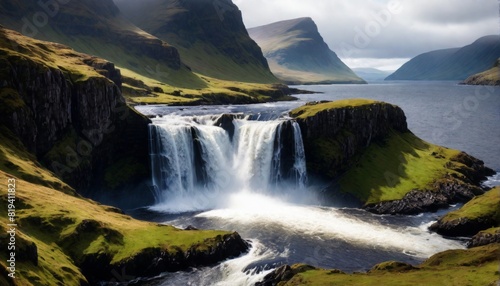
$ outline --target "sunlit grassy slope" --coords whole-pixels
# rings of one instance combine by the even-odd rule
[[[472,75],[464,81],[465,84],[480,85],[500,85],[500,58],[498,59],[497,59],[495,64],[492,68],[480,73]]]
[[[358,273],[350,274],[342,273],[336,270],[312,269],[299,264],[292,267],[295,274],[289,281],[277,284],[281,286],[302,285],[320,286],[341,285],[364,285],[368,286],[375,285],[400,286],[433,285],[452,285],[456,286],[477,285],[494,286],[500,281],[498,256],[500,252],[500,244],[494,244],[467,250],[450,250],[435,255],[416,267],[394,262],[386,262],[375,266],[367,273]]]

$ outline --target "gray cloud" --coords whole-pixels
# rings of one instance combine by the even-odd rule
[[[370,65],[376,66],[376,58],[387,67],[387,59],[396,58],[395,63],[431,50],[463,46],[471,43],[478,38],[487,35],[500,33],[499,0],[493,0],[398,0],[240,0],[232,0],[242,11],[246,27],[253,27],[287,19],[308,16],[314,19],[322,35],[327,43],[340,57],[348,62],[359,63],[361,59],[371,59]],[[401,9],[389,14],[389,6],[399,2]]]

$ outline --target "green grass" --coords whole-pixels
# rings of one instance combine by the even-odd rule
[[[476,197],[467,203],[461,208],[457,210],[450,212],[444,216],[441,220],[445,222],[466,218],[472,220],[483,218],[493,218],[497,223],[500,227],[500,187],[496,187],[491,190],[480,196]]]
[[[410,132],[401,132],[391,129],[387,131],[388,135],[384,138],[375,140],[367,147],[362,149],[352,158],[346,158],[345,151],[347,142],[354,142],[357,131],[344,128],[337,133],[334,138],[326,137],[311,138],[307,143],[308,154],[308,169],[317,174],[322,174],[327,178],[334,180],[339,184],[341,192],[351,194],[365,204],[370,204],[401,199],[412,190],[431,191],[435,190],[433,185],[437,182],[452,177],[459,179],[465,176],[458,171],[464,166],[456,160],[461,151],[446,148],[428,143],[420,139]],[[384,103],[365,99],[348,99],[330,102],[308,104],[292,111],[291,116],[307,122],[308,118],[315,116],[319,113],[337,109],[362,109],[369,113],[372,105]]]
[[[378,101],[367,99],[358,99],[354,98],[352,99],[347,99],[315,104],[310,103],[298,108],[293,110],[290,112],[291,116],[300,119],[304,119],[315,115],[320,112],[327,111],[331,109],[344,108],[364,106],[368,106],[375,103],[381,103]]]
[[[111,257],[111,265],[117,265],[148,249],[156,248],[173,253],[180,251],[184,252],[191,247],[199,249],[205,249],[216,244],[215,237],[229,233],[222,231],[186,231],[163,225],[135,220],[128,216],[118,213],[112,208],[100,205],[86,199],[65,194],[56,190],[17,179],[17,197],[19,230],[29,239],[35,242],[39,250],[39,261],[46,262],[46,267],[40,269],[33,266],[20,265],[18,269],[25,269],[20,274],[20,281],[28,282],[30,276],[38,276],[45,285],[55,285],[58,279],[57,275],[68,275],[64,269],[69,269],[78,274],[75,278],[83,277],[76,266],[86,256],[101,253]],[[7,182],[8,174],[0,170],[0,182]],[[1,202],[0,211],[6,214],[6,202]],[[70,279],[65,281],[65,285],[79,285]],[[4,199],[7,191],[2,187],[0,193]],[[83,228],[84,221],[92,227]]]
[[[390,136],[383,142],[372,143],[357,159],[355,165],[340,177],[341,191],[355,195],[359,199],[368,204],[401,199],[411,190],[433,190],[432,184],[447,174],[458,174],[457,172],[446,167],[454,157],[458,155],[459,151],[445,148],[425,142],[411,133],[402,133],[395,131],[391,131]]]
[[[303,268],[305,272],[297,274],[288,282],[277,284],[281,286],[302,285],[326,286],[335,285],[382,285],[386,286],[423,285],[452,285],[456,286],[477,285],[486,285],[495,286],[497,281],[499,281],[498,255],[500,254],[500,243],[467,250],[451,250],[437,254],[415,268],[407,267],[401,267],[402,264],[391,262],[387,262],[377,265],[369,273],[360,273],[350,274],[340,273],[336,270],[312,269]],[[400,267],[391,267],[387,268],[388,265]]]

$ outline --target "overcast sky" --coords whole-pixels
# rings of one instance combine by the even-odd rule
[[[349,67],[373,67],[388,70],[394,70],[414,56],[432,50],[464,46],[485,35],[500,34],[500,0],[309,0],[233,0],[243,13],[243,18],[247,28],[268,24],[273,22],[301,17],[311,17],[317,24],[320,32],[328,45]]]

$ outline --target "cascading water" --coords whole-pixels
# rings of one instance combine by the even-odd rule
[[[304,189],[307,178],[305,163],[305,155],[300,128],[296,122],[288,120],[257,121],[230,115],[219,116],[185,117],[172,115],[154,119],[150,127],[150,152],[152,168],[152,178],[157,202],[156,209],[171,212],[179,212],[210,209],[216,207],[223,195],[243,191],[265,193],[278,192],[281,186],[294,189]],[[226,120],[226,124],[221,124],[223,116]],[[233,119],[228,124],[227,116]]]

